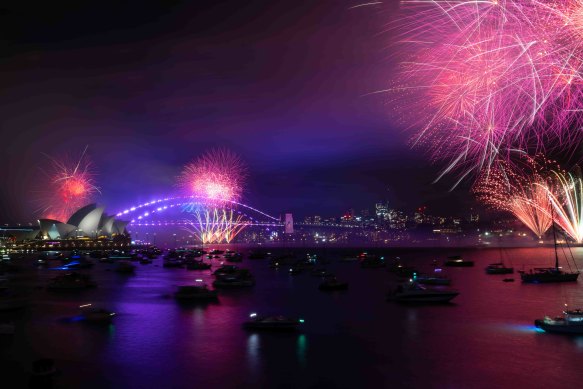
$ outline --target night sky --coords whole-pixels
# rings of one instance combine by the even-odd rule
[[[394,206],[410,210],[424,204],[432,214],[462,213],[472,203],[465,187],[449,193],[451,182],[432,183],[440,167],[431,165],[423,151],[408,147],[412,133],[398,119],[386,96],[365,94],[386,88],[395,70],[396,54],[387,25],[399,7],[396,0],[377,6],[351,8],[359,2],[339,1],[296,2],[272,1],[158,1],[92,2],[52,2],[34,6],[14,1],[0,7],[1,81],[0,128],[3,146],[0,161],[3,167],[0,218],[2,222],[23,222],[35,220],[33,200],[46,176],[41,169],[49,163],[45,155],[78,157],[87,144],[102,194],[98,201],[105,204],[110,212],[170,193],[182,166],[211,147],[227,147],[239,154],[249,167],[249,180],[243,201],[276,216],[287,210],[299,216],[318,213],[324,216],[340,215],[347,209],[371,208],[376,201],[386,199]]]

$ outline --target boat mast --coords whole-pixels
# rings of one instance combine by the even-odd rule
[[[558,260],[557,245],[556,232],[554,220],[554,209],[552,204],[551,202],[551,207],[552,225],[554,242],[555,262],[555,269],[557,270],[559,269]]]

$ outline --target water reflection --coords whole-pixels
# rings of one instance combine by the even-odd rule
[[[307,350],[307,339],[305,334],[300,334],[297,338],[297,352],[298,362],[301,368],[304,369],[306,368]]]

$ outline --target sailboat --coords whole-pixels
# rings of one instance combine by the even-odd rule
[[[486,274],[510,274],[514,273],[514,268],[512,267],[507,267],[504,263],[502,259],[502,255],[500,255],[500,262],[494,263],[489,264],[485,269]],[[500,254],[502,254],[502,250],[500,247]]]
[[[570,272],[563,271],[559,266],[556,233],[554,221],[554,212],[553,215],[553,223],[552,223],[554,243],[555,263],[555,267],[545,268],[535,268],[530,270],[529,272],[519,271],[523,283],[544,283],[567,282],[576,282],[580,273],[577,269],[575,272]]]

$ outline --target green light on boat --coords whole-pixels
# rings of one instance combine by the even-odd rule
[[[304,323],[304,319],[299,319],[300,324],[301,323]]]

